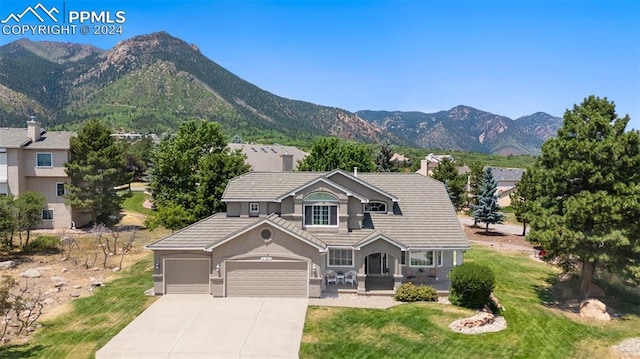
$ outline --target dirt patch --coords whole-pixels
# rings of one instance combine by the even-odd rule
[[[504,251],[521,251],[533,253],[533,246],[526,240],[524,236],[491,230],[485,233],[485,229],[466,225],[462,225],[466,236],[473,243],[488,246],[494,249]]]

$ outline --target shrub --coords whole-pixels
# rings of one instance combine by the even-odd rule
[[[54,236],[39,236],[28,244],[27,252],[40,253],[56,253],[60,251],[60,241],[58,237]]]
[[[475,309],[481,308],[489,301],[489,297],[495,286],[495,278],[494,274],[489,267],[475,263],[464,263],[463,265],[454,267],[450,275],[451,286],[449,298],[452,304],[468,308]]]
[[[417,286],[411,283],[404,283],[397,289],[394,298],[398,301],[406,302],[427,301],[437,301],[438,297],[437,292],[433,287],[421,285]]]

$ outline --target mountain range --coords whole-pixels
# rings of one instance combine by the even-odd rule
[[[515,120],[464,106],[429,114],[419,112],[359,111],[355,113],[340,108],[323,106],[281,97],[263,90],[233,74],[202,54],[196,46],[161,32],[126,39],[107,51],[88,45],[52,42],[38,42],[22,39],[0,47],[0,127],[23,126],[25,119],[34,114],[48,128],[75,128],[86,119],[94,117],[104,119],[116,130],[162,133],[173,130],[185,119],[198,118],[220,122],[227,134],[248,138],[309,140],[318,136],[334,136],[368,142],[377,142],[386,139],[395,144],[434,149],[447,149],[506,154],[536,154],[545,139],[555,134],[561,123],[561,119],[541,112]]]

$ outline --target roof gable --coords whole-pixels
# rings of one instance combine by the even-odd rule
[[[298,187],[291,191],[280,196],[275,199],[276,202],[280,202],[286,198],[292,196],[294,196],[308,188],[319,183],[322,183],[348,196],[357,198],[363,203],[367,203],[368,199],[361,195],[332,181],[324,177],[319,177]]]
[[[349,174],[339,169],[330,172],[323,177],[330,179],[330,178],[336,176],[341,176],[349,180],[357,183],[377,193],[384,198],[386,198],[393,202],[398,202],[398,198],[387,192],[386,192],[379,188],[355,176]]]

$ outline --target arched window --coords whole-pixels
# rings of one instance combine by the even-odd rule
[[[317,192],[312,194],[311,194],[304,198],[304,224],[306,227],[313,226],[338,226],[338,199],[330,193],[322,192]]]
[[[364,208],[365,213],[387,213],[387,208],[386,203],[378,201],[372,201],[370,202],[365,204],[365,210]]]

